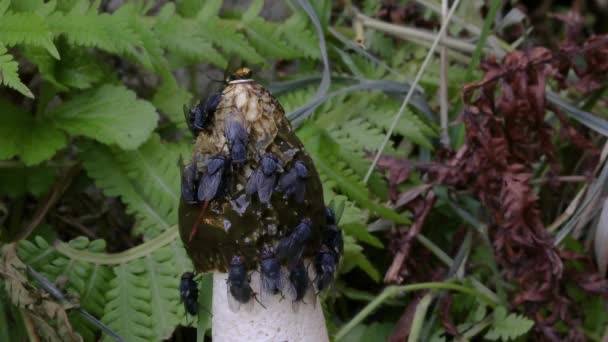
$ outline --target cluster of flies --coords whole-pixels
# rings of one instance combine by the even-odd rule
[[[264,248],[259,257],[260,263],[260,285],[259,298],[251,286],[251,274],[247,271],[245,257],[240,255],[233,256],[229,265],[227,283],[229,309],[235,312],[244,304],[250,304],[253,298],[263,306],[271,295],[280,295],[284,299],[286,294],[292,301],[294,310],[308,295],[313,293],[313,283],[317,290],[317,294],[331,285],[343,250],[343,239],[341,231],[337,227],[334,213],[330,208],[326,208],[326,225],[323,230],[323,245],[312,263],[316,277],[311,280],[302,256],[306,245],[312,234],[312,220],[304,217],[291,233],[281,239],[275,248]],[[243,165],[247,159],[248,132],[239,120],[227,116],[224,122],[224,133],[229,152],[228,156],[218,155],[207,158],[203,164],[206,170],[202,175],[197,164],[193,161],[183,168],[181,190],[183,199],[188,203],[201,205],[201,210],[190,233],[189,240],[192,241],[200,225],[209,202],[222,194],[229,172]],[[305,181],[308,176],[308,168],[302,160],[294,160],[289,171],[285,172],[277,157],[271,153],[266,153],[259,158],[259,165],[252,173],[247,183],[246,190],[247,195],[256,195],[261,203],[268,204],[274,190],[280,191],[288,198],[293,198],[298,203],[302,203],[305,196]],[[222,93],[216,93],[209,96],[204,103],[200,103],[186,113],[186,121],[194,136],[212,126],[214,114],[222,100]],[[194,315],[198,313],[198,288],[192,272],[187,272],[182,275],[180,286],[180,295],[187,313]],[[245,73],[228,81],[250,79],[250,73]]]

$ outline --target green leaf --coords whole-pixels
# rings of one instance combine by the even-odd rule
[[[71,48],[69,49],[62,50],[63,56],[62,60],[57,63],[56,64],[55,72],[56,78],[61,84],[78,89],[86,89],[101,81],[104,77],[104,70],[101,65],[97,63],[95,55],[92,54],[87,51],[80,49]]]
[[[38,47],[27,47],[21,50],[25,58],[38,67],[38,71],[42,78],[46,81],[50,83],[57,89],[61,91],[66,91],[69,89],[64,85],[57,79],[55,75],[56,69],[56,61],[45,49]]]
[[[148,102],[136,99],[135,93],[122,86],[110,85],[106,84],[96,89],[82,93],[69,100],[55,110],[49,113],[48,117],[59,127],[74,135],[84,135],[106,144],[115,144],[124,149],[135,149],[145,141],[156,127],[158,116],[153,106]]]
[[[8,159],[18,156],[28,166],[34,165],[52,157],[56,151],[67,145],[67,140],[64,133],[57,129],[53,123],[45,122],[36,119],[30,114],[0,99],[0,129],[0,159]]]
[[[253,0],[249,5],[247,11],[243,14],[242,19],[245,23],[249,22],[259,17],[259,15],[264,5],[264,0]]]
[[[358,325],[349,332],[342,340],[349,342],[357,342],[380,341],[388,341],[389,337],[390,337],[394,327],[394,323],[388,322],[374,322],[368,325],[364,324]]]
[[[379,282],[381,277],[380,273],[374,265],[367,259],[363,253],[363,248],[356,243],[353,238],[348,235],[344,237],[344,255],[341,259],[340,273],[346,273],[350,271],[355,267],[357,267],[364,271],[370,278],[376,282]]]
[[[287,44],[292,47],[302,52],[307,57],[316,59],[320,59],[319,41],[316,35],[308,26],[309,18],[301,12],[297,12],[286,20],[280,25],[279,30],[281,37],[284,37]]]
[[[43,47],[56,59],[60,59],[59,53],[53,43],[51,31],[45,19],[41,15],[29,12],[27,13],[8,13],[1,17],[0,22],[0,41],[7,46],[11,47],[19,44]]]
[[[210,33],[207,37],[217,46],[221,47],[222,50],[228,53],[233,53],[241,57],[246,61],[252,64],[259,64],[265,62],[264,58],[250,45],[242,34],[237,31],[237,26],[227,21],[214,18],[206,20],[199,20],[200,30],[206,32]]]
[[[113,276],[109,267],[70,259],[60,254],[45,240],[37,235],[32,241],[24,240],[20,241],[18,251],[21,258],[31,267],[45,275],[51,282],[62,282],[64,292],[72,296],[77,295],[79,304],[91,314],[98,317],[102,315],[105,302],[105,294],[109,290],[110,282]],[[103,252],[105,248],[105,241],[101,240],[90,241],[85,238],[78,238],[69,242],[71,248],[91,252]],[[97,331],[84,321],[80,320],[73,325],[79,332]]]
[[[279,39],[277,28],[275,24],[267,22],[260,18],[257,17],[244,23],[244,30],[249,40],[249,43],[254,46],[259,53],[265,56],[275,58],[283,58],[288,59],[300,56],[299,52],[289,46]]]
[[[177,123],[184,123],[185,125],[183,110],[183,106],[190,103],[192,96],[189,91],[183,88],[174,86],[171,84],[163,83],[157,90],[152,100],[153,105],[168,116],[171,121]]]
[[[87,47],[94,47],[102,49],[112,53],[135,56],[145,52],[141,39],[128,24],[130,22],[119,16],[125,14],[124,10],[110,15],[106,13],[100,14],[90,11],[85,14],[74,11],[64,15],[58,12],[53,13],[48,19],[49,26],[54,35],[63,35],[71,45],[77,45]]]
[[[146,239],[151,238],[170,228],[177,223],[177,210],[179,202],[179,185],[180,177],[178,163],[181,146],[172,144],[162,144],[157,135],[152,135],[150,139],[138,149],[133,151],[126,151],[93,143],[82,144],[83,151],[81,158],[87,173],[104,192],[108,196],[120,196],[122,201],[127,207],[127,212],[135,215],[137,222],[134,232],[143,234]]]
[[[199,21],[195,19],[182,18],[176,15],[172,15],[169,19],[155,26],[154,30],[162,46],[170,52],[170,56],[175,55],[185,58],[192,62],[206,61],[223,68],[228,62],[213,46],[211,40],[207,37],[211,33],[201,30]]]
[[[484,338],[494,341],[498,340],[505,341],[513,340],[529,331],[535,323],[533,321],[525,317],[514,313],[507,315],[507,311],[504,307],[500,306],[494,309],[494,321],[491,329],[486,334]]]
[[[34,98],[33,93],[28,89],[26,85],[22,83],[19,77],[18,72],[18,63],[13,60],[13,56],[7,53],[6,47],[0,42],[0,85],[4,85],[8,87],[16,90],[27,97]]]
[[[160,323],[152,320],[151,292],[146,277],[146,268],[143,259],[138,259],[127,264],[123,264],[113,268],[115,276],[110,284],[111,290],[107,292],[106,297],[105,313],[101,321],[105,323],[126,341],[134,342],[141,341],[151,341],[154,337],[154,326]],[[105,337],[104,341],[112,341],[112,339]]]
[[[212,306],[213,277],[213,273],[207,273],[202,275],[199,281],[199,307],[197,327],[197,336],[201,337],[196,340],[202,341],[206,333],[211,329],[212,323],[212,318],[210,314]]]
[[[29,193],[35,196],[39,196],[45,193],[51,186],[55,179],[55,172],[50,168],[42,166],[36,166],[32,167],[21,167],[7,168],[9,167],[0,168],[0,188],[3,194],[14,197],[21,196]]]
[[[127,341],[135,341],[164,340],[170,337],[176,326],[184,322],[185,314],[179,295],[180,274],[193,269],[180,241],[175,240],[169,245],[158,249],[143,258],[132,261],[127,264],[114,267],[116,277],[111,284],[111,288],[106,296],[106,303],[102,320],[112,328]],[[205,298],[210,294],[206,292],[201,294],[201,298]],[[112,341],[107,337],[104,341]]]
[[[423,325],[425,320],[424,320],[429,307],[433,299],[433,294],[427,292],[420,300],[416,306],[413,319],[412,320],[410,334],[408,337],[408,342],[415,342],[419,340]]]
[[[221,0],[206,0],[202,5],[202,9],[197,13],[197,18],[202,20],[206,20],[217,16],[221,8],[223,1]],[[199,0],[181,0],[184,2],[196,2]]]
[[[396,222],[406,224],[410,223],[409,219],[386,207],[371,200],[369,191],[357,176],[336,158],[336,148],[340,148],[335,143],[329,139],[324,131],[312,124],[306,124],[297,131],[298,135],[302,140],[311,156],[315,160],[315,165],[318,171],[332,180],[340,191],[361,206],[369,209],[381,216],[392,220]]]

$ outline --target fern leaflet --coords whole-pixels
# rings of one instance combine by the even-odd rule
[[[38,14],[29,12],[27,13],[14,13],[8,12],[0,16],[0,42],[9,47],[19,44],[43,47],[56,59],[60,58],[59,53],[52,40],[52,35],[46,20]]]
[[[136,151],[126,151],[97,144],[89,143],[83,145],[84,151],[81,157],[88,174],[104,192],[108,196],[120,196],[122,201],[127,205],[127,210],[130,214],[134,214],[137,220],[135,232],[143,234],[146,239],[151,238],[168,229],[177,223],[177,208],[179,200],[179,171],[177,167],[180,151],[176,145],[162,145],[158,135],[154,135]]]
[[[8,53],[6,48],[0,41],[0,85],[4,85],[8,87],[16,90],[27,97],[34,98],[34,96],[25,84],[22,83],[17,72],[18,68],[18,64],[14,59],[13,61],[13,56]]]
[[[494,311],[494,321],[491,329],[486,334],[484,338],[494,341],[496,340],[507,341],[515,339],[520,336],[521,336],[530,330],[534,324],[534,322],[527,318],[513,313],[507,315],[507,310],[503,307],[497,307]]]

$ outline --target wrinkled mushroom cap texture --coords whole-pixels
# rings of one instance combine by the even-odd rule
[[[226,189],[208,204],[202,224],[191,242],[189,236],[201,209],[201,204],[189,204],[182,200],[179,209],[179,223],[180,235],[197,272],[227,271],[231,258],[235,255],[242,255],[249,270],[257,269],[263,248],[275,248],[280,239],[290,234],[302,219],[309,218],[312,222],[312,234],[304,250],[304,257],[313,257],[319,250],[321,243],[321,228],[326,222],[321,182],[313,163],[285,116],[282,106],[264,87],[252,80],[239,80],[228,83],[222,92],[222,98],[211,126],[200,132],[194,145],[192,159],[201,173],[206,172],[205,160],[216,155],[230,156],[230,150],[224,133],[226,120],[238,121],[248,131],[247,160],[243,165],[232,165],[227,171],[229,175],[224,185]],[[286,198],[282,192],[274,191],[269,204],[261,204],[256,195],[247,196],[245,192],[247,181],[259,164],[260,157],[268,152],[277,156],[283,172],[287,172],[297,159],[304,162],[308,169],[308,176],[305,181],[305,195],[303,203],[297,203],[293,197]]]

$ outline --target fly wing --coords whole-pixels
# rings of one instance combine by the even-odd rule
[[[293,169],[286,173],[285,173],[280,177],[279,182],[279,190],[287,195],[290,195],[293,191],[293,185],[297,182],[297,178],[298,178],[296,173]]]
[[[279,260],[285,260],[289,258],[290,258],[291,251],[293,243],[293,236],[289,235],[280,240],[278,245],[276,249],[276,255]]]
[[[225,166],[226,160],[222,157],[217,156],[209,160],[207,167],[207,173],[213,175],[214,175],[219,172],[223,172]]]
[[[235,115],[231,115],[226,117],[225,124],[225,136],[229,146],[231,153],[231,157],[234,163],[240,163],[247,160],[247,156],[248,134],[243,124],[233,117]]]
[[[274,286],[274,282],[266,276],[264,272],[260,272],[260,282],[259,297],[259,301],[263,306],[267,306],[270,302],[270,300]]]
[[[276,185],[277,177],[276,173],[267,177],[261,172],[259,172],[260,176],[258,177],[258,181],[257,190],[259,199],[261,203],[268,203],[272,195],[274,189]]]
[[[256,169],[252,174],[249,179],[246,186],[246,191],[247,195],[255,194],[258,190],[258,185],[260,174],[259,170]]]
[[[227,299],[228,305],[230,310],[235,313],[239,311],[241,304],[232,294],[231,291],[231,285],[228,283],[226,287],[227,291],[226,296],[227,294]]]
[[[308,281],[304,296],[301,301],[305,304],[308,305],[313,305],[313,308],[316,308],[317,298],[314,290],[314,286],[310,278],[309,277]]]
[[[195,163],[190,163],[184,167],[180,156],[180,164],[182,168],[181,179],[181,193],[184,200],[188,203],[196,203],[196,184],[197,172]]]
[[[231,152],[231,156],[233,163],[239,164],[244,163],[247,159],[247,150],[246,143],[244,143],[240,141],[236,141],[233,145],[232,143]]]
[[[212,175],[208,173],[202,176],[202,178],[199,184],[198,193],[198,199],[202,202],[207,201],[211,201],[216,195],[218,191],[222,178],[222,173],[217,173]]]

